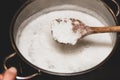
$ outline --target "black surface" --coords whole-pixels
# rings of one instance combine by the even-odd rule
[[[103,65],[97,69],[93,71],[86,74],[76,76],[68,77],[61,77],[45,74],[40,75],[42,76],[38,76],[32,79],[33,80],[40,80],[38,79],[43,80],[119,80],[120,78],[120,45],[119,45],[116,50],[115,52],[109,60]],[[4,58],[14,52],[14,51],[11,45],[9,35],[9,28],[12,18],[13,17],[15,13],[18,9],[24,2],[24,0],[20,1],[22,0],[1,0],[0,5],[0,73],[2,73],[4,71],[3,66],[3,62]],[[18,73],[20,75],[27,75],[33,73],[31,72],[35,72],[35,70],[30,67],[24,63],[23,62],[20,66],[17,61],[18,58],[17,56],[13,61],[12,59],[10,63],[17,64],[18,64],[17,67],[24,66],[22,67],[23,71]],[[112,8],[113,6],[110,1],[111,0],[105,0],[107,4],[108,3]],[[116,0],[119,2],[120,2],[120,0]],[[119,19],[120,19],[118,16],[118,20],[120,21]],[[19,60],[18,61],[22,62],[23,61]],[[116,7],[115,6],[115,9],[113,8],[115,11]]]

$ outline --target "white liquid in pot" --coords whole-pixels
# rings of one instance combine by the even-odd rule
[[[104,24],[100,21],[94,17],[85,13],[76,11],[69,10],[65,10],[61,11],[55,11],[48,13],[47,13],[36,18],[28,23],[29,19],[22,23],[21,27],[25,26],[25,28],[20,32],[18,32],[18,36],[19,36],[18,40],[17,45],[22,55],[30,62],[36,66],[46,70],[55,72],[64,73],[69,73],[78,72],[82,71],[87,70],[94,67],[99,64],[105,59],[106,59],[111,52],[111,51],[113,47],[111,37],[109,33],[99,34],[90,35],[86,37],[79,42],[74,46],[67,45],[63,45],[56,42],[53,38],[51,34],[51,22],[56,19],[61,18],[72,18],[79,19],[86,24],[90,26],[104,26]]]

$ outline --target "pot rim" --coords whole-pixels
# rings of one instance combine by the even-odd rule
[[[90,72],[96,69],[104,64],[112,55],[115,51],[116,48],[119,41],[118,40],[118,34],[116,34],[116,41],[114,46],[111,52],[107,58],[97,65],[92,68],[91,68],[87,70],[78,72],[70,73],[61,73],[49,71],[36,66],[30,62],[26,59],[25,58],[20,52],[16,45],[13,34],[15,33],[13,33],[14,31],[14,24],[17,18],[17,17],[19,14],[26,6],[36,0],[27,0],[18,10],[13,18],[11,22],[9,34],[10,34],[10,39],[12,46],[15,51],[19,56],[21,60],[22,60],[30,66],[37,70],[39,71],[37,72],[41,72],[41,71],[49,74],[61,76],[71,76],[78,75]],[[118,24],[117,17],[115,15],[111,10],[111,8],[101,0],[100,0],[109,11],[113,17],[116,23],[117,26]]]

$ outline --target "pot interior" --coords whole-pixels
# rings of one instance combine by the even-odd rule
[[[29,49],[29,52],[31,49],[31,53],[29,53],[26,51],[24,51],[28,45],[25,44],[30,44],[29,41],[22,39],[24,46],[22,46],[20,47],[21,44],[20,43],[21,37],[26,28],[26,26],[31,25],[29,26],[33,25],[32,23],[38,20],[39,17],[45,14],[49,14],[50,12],[61,11],[66,11],[66,10],[70,11],[74,11],[81,12],[88,15],[92,16],[98,20],[105,26],[107,26],[116,25],[115,20],[111,13],[110,12],[103,3],[99,0],[92,0],[94,1],[88,0],[73,0],[75,1],[69,0],[34,0],[34,1],[29,3],[25,6],[21,10],[16,18],[15,23],[14,21],[13,31],[12,36],[13,36],[12,40],[15,44],[13,45],[16,47],[18,54],[20,54],[25,61],[31,65],[36,68],[47,72],[52,74],[57,73],[60,75],[61,74],[71,74],[75,75],[75,73],[80,73],[91,70],[92,69],[96,67],[105,61],[111,53],[116,41],[116,34],[114,33],[109,33],[93,35],[87,37],[80,41],[77,45],[73,46],[68,46],[56,43],[56,41],[52,44],[50,44],[54,46],[54,49],[50,50],[48,48],[44,50],[43,47],[41,48],[37,47],[39,46],[34,47],[36,51],[37,48],[39,54],[34,54],[34,50],[32,53],[32,49],[34,48]],[[58,57],[58,62],[56,62],[57,60],[56,56],[59,56],[55,54],[51,54],[55,56],[50,57],[52,56],[49,54],[55,51],[53,50],[57,50],[61,52],[62,57],[61,59]],[[49,62],[49,60],[48,60],[46,65],[49,65],[49,69],[44,66],[40,66],[42,65],[41,63],[45,64],[44,60],[43,63],[42,61],[43,59],[39,59],[43,57],[44,57],[44,59],[47,59],[51,57],[51,60],[53,60],[53,62]],[[74,65],[69,67],[73,71],[67,71],[64,69],[67,69],[68,67],[66,68],[65,67],[61,69],[60,67],[64,66],[67,63],[67,59],[69,63],[67,64]],[[42,55],[39,53],[44,53],[45,50],[47,54],[48,55]],[[56,63],[58,67],[56,70],[55,67],[53,63]],[[42,41],[46,41],[44,39],[45,37],[44,36],[40,38],[44,40]],[[44,33],[46,32],[39,31],[37,32],[45,34]],[[49,45],[44,43],[48,43],[46,42],[40,42],[45,44],[46,46]],[[82,49],[83,51],[85,50],[86,51],[85,53],[81,53]],[[91,53],[88,49],[90,46],[91,48]],[[76,53],[76,50],[79,51],[80,54]],[[100,36],[102,37],[93,38],[96,36]],[[34,36],[29,35],[28,38],[32,37]],[[79,58],[84,58],[82,59],[79,62]],[[81,67],[76,64],[83,65]],[[38,23],[41,27],[42,23],[40,24]],[[88,39],[92,39],[92,43],[90,40]],[[43,18],[43,22],[44,21],[43,17],[41,20],[41,22]],[[43,44],[40,44],[41,47]],[[101,47],[96,47],[96,46],[100,46]],[[76,56],[80,56],[81,57],[76,57]],[[93,22],[91,21],[91,23],[95,23]],[[46,28],[44,29],[48,29],[50,28]],[[107,36],[105,39],[105,35]],[[66,51],[65,55],[64,53],[65,51]],[[64,60],[63,58],[63,54],[64,56]],[[62,63],[61,61],[63,59],[63,61]],[[37,24],[37,22],[36,23],[33,24]],[[65,62],[66,60],[66,63],[63,63]],[[46,23],[47,25],[47,20]],[[100,25],[95,25],[98,26]],[[33,30],[35,29],[30,29]],[[87,48],[83,48],[84,47],[85,47]],[[86,55],[81,55],[84,54]],[[77,66],[79,67],[74,67]],[[71,57],[71,61],[70,59]]]

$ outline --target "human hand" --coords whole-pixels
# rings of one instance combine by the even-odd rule
[[[15,78],[17,74],[17,70],[13,67],[12,67],[7,70],[2,74],[0,74],[0,80],[15,80]]]

